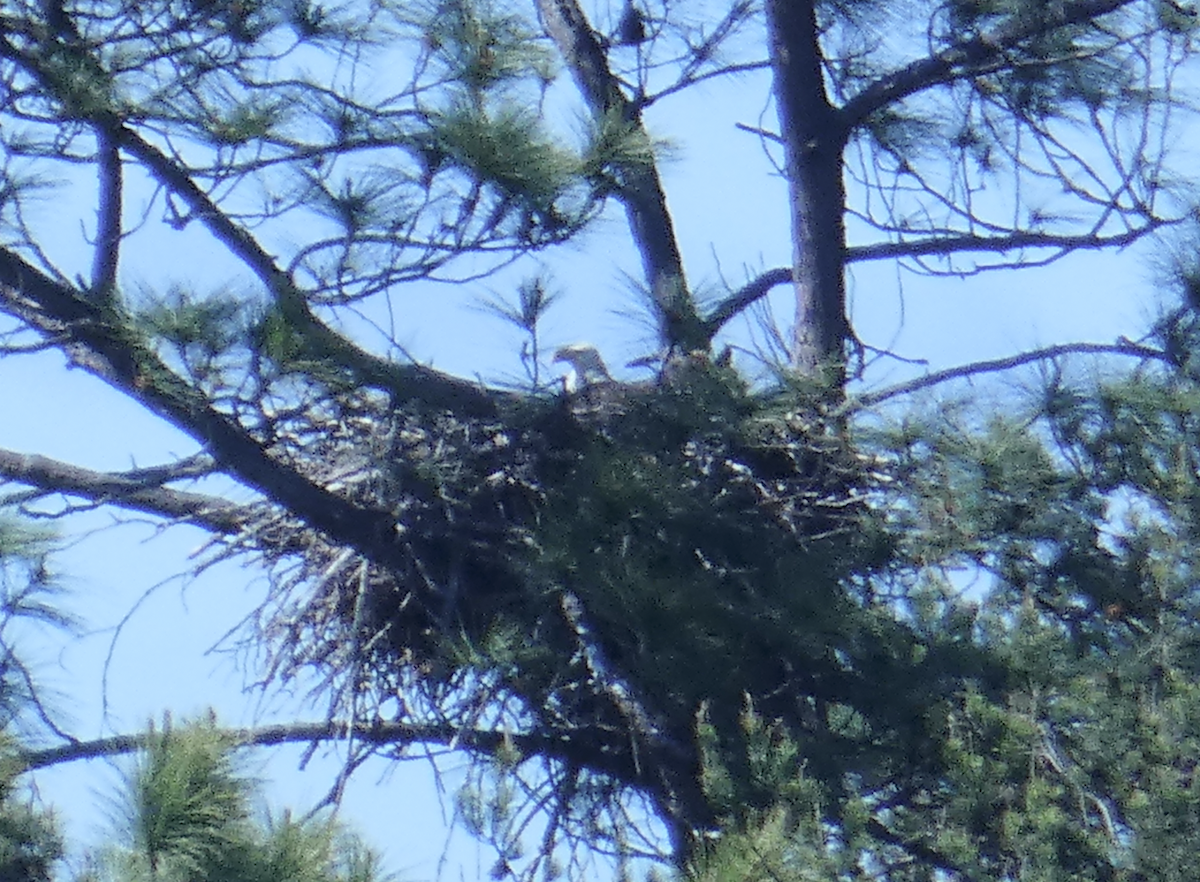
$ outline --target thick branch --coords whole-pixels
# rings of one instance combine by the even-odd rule
[[[681,257],[661,180],[653,162],[624,163],[618,170],[621,181],[619,196],[626,208],[634,242],[639,251],[649,287],[659,317],[662,342],[667,346],[688,351],[707,348],[707,339],[695,305],[687,286]],[[647,138],[638,105],[624,98],[618,81],[609,68],[604,50],[576,0],[538,0],[537,4],[546,33],[553,40],[582,93],[597,124],[602,125],[615,116]]]
[[[393,539],[393,522],[387,514],[363,509],[317,485],[295,469],[270,457],[261,444],[225,415],[214,410],[203,394],[178,377],[149,349],[122,325],[120,315],[87,301],[70,288],[49,278],[6,249],[0,249],[0,309],[16,316],[49,337],[61,340],[63,349],[79,365],[130,396],[195,439],[226,470],[337,541],[350,545],[381,565],[401,564],[401,554]]]
[[[467,750],[489,754],[514,748],[522,755],[561,759],[578,768],[565,753],[572,752],[569,740],[482,730],[475,730],[465,733],[451,726],[439,725],[422,726],[393,723],[348,726],[336,721],[311,723],[293,723],[267,727],[221,730],[222,734],[236,747],[259,747],[292,743],[307,744],[320,741],[341,741],[351,737],[356,742],[380,747],[422,744],[457,745]],[[24,770],[31,771],[77,761],[126,755],[143,750],[162,734],[156,733],[140,733],[69,743],[58,747],[24,751],[18,755]],[[959,867],[945,855],[918,842],[910,841],[894,833],[875,819],[869,819],[868,826],[870,833],[883,841],[901,848],[949,872],[961,871]]]
[[[710,340],[729,321],[763,297],[774,287],[792,281],[792,268],[782,267],[767,271],[718,304],[705,320],[705,328]]]
[[[873,82],[845,104],[839,112],[841,125],[851,131],[878,111],[926,89],[975,74],[1001,60],[1005,52],[1026,40],[1061,28],[1084,23],[1132,4],[1133,0],[1077,0],[1071,3],[1045,4],[1042,15],[1015,16],[988,33],[956,43],[938,53],[916,61]]]
[[[664,737],[663,728],[654,721],[644,702],[638,698],[633,687],[618,676],[612,669],[607,660],[603,649],[586,619],[582,601],[573,593],[565,590],[559,598],[564,617],[579,641],[580,651],[588,667],[590,676],[611,701],[628,723],[633,734],[639,739],[652,744],[658,743],[679,755],[686,755],[686,749],[672,743]]]
[[[567,736],[557,732],[524,734],[482,729],[465,729],[447,724],[378,723],[349,725],[333,720],[308,723],[299,722],[256,728],[220,730],[234,747],[254,747],[348,740],[380,748],[431,745],[489,755],[516,750],[522,757],[547,761],[559,761],[574,769],[586,768],[629,787],[642,790],[661,800],[661,782],[649,779],[652,772],[666,765],[661,757],[646,755],[640,759],[629,748],[628,735],[622,732],[576,731]],[[30,771],[78,761],[126,755],[145,749],[157,735],[151,733],[120,735],[87,741],[75,741],[55,747],[20,752],[18,756],[25,770]]]
[[[123,508],[191,523],[216,533],[234,533],[245,523],[245,507],[214,496],[173,489],[160,486],[172,477],[152,475],[149,480],[138,473],[106,473],[83,468],[39,455],[22,454],[0,448],[0,477],[52,493],[62,493],[100,503],[109,503]]]
[[[642,775],[631,758],[626,737],[621,733],[577,733],[567,738],[558,733],[524,734],[482,729],[465,729],[447,724],[379,723],[349,726],[340,720],[308,723],[301,722],[262,727],[221,730],[233,745],[245,747],[353,739],[357,743],[383,747],[428,744],[489,754],[514,748],[523,756],[557,760],[612,776],[616,780],[635,786]],[[76,741],[50,748],[24,751],[19,755],[26,770],[34,770],[76,761],[129,754],[144,749],[154,734],[142,733],[115,736],[88,741]]]
[[[507,740],[523,751],[543,748],[542,739],[496,732],[476,731],[465,733],[452,726],[419,726],[394,723],[349,726],[337,721],[293,723],[251,729],[221,730],[231,743],[243,747],[344,740],[350,736],[357,742],[383,746],[422,743],[449,745],[454,742],[466,748],[492,752],[501,747]],[[142,733],[75,742],[56,747],[22,752],[21,758],[26,769],[33,770],[75,761],[128,754],[144,749],[157,736],[152,733]]]
[[[106,131],[99,129],[97,133],[98,202],[97,216],[98,220],[91,284],[93,296],[99,299],[111,300],[116,293],[118,265],[122,234],[122,169],[119,149]]]

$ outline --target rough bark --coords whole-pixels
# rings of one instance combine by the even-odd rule
[[[222,468],[335,539],[359,550],[370,559],[385,566],[399,558],[392,531],[395,522],[384,513],[365,510],[319,486],[290,466],[272,458],[257,440],[228,416],[214,409],[202,393],[171,372],[167,366],[113,315],[70,288],[47,277],[13,253],[0,248],[0,311],[9,313],[50,338],[58,339],[73,362],[133,398],[198,441]]]
[[[626,208],[633,240],[641,258],[647,284],[659,318],[661,342],[665,348],[685,351],[708,350],[709,340],[687,285],[682,259],[661,180],[653,163],[627,163],[618,170],[623,183],[617,196]],[[537,6],[546,32],[554,42],[597,122],[615,115],[647,137],[638,103],[625,97],[616,78],[609,68],[603,45],[575,0],[538,0]]]
[[[845,379],[844,345],[849,330],[845,313],[845,196],[842,161],[846,132],[825,91],[815,5],[811,0],[768,0],[766,7],[774,83],[788,183],[793,242],[792,280],[795,288],[796,314],[791,355],[793,367],[803,374],[826,381],[831,388],[841,389]]]

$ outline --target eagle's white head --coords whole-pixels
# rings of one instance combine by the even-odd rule
[[[569,365],[570,369],[563,381],[565,392],[573,393],[589,385],[613,381],[597,349],[589,343],[574,343],[559,348],[554,354],[553,362],[557,363],[561,362]]]

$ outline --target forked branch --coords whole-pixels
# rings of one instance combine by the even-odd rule
[[[77,291],[50,278],[7,249],[0,249],[0,312],[7,312],[47,337],[58,339],[73,361],[197,440],[221,467],[335,539],[356,548],[373,560],[384,565],[397,563],[399,551],[391,540],[391,521],[384,513],[365,510],[316,484],[292,466],[271,457],[261,443],[228,416],[214,409],[205,396],[171,371],[153,351],[112,312],[90,302]]]
[[[160,474],[99,472],[43,456],[0,449],[0,478],[30,486],[47,494],[66,494],[97,503],[109,503],[127,509],[194,524],[216,533],[225,534],[236,532],[246,520],[244,507],[219,497],[164,487],[165,482],[175,479],[170,468],[162,469]]]

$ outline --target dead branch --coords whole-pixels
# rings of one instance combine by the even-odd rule
[[[47,493],[60,493],[179,521],[185,521],[219,534],[230,534],[239,531],[248,519],[248,508],[214,496],[163,487],[164,483],[187,476],[186,471],[176,477],[170,467],[152,471],[112,473],[94,471],[43,456],[0,449],[0,477],[34,487]]]

